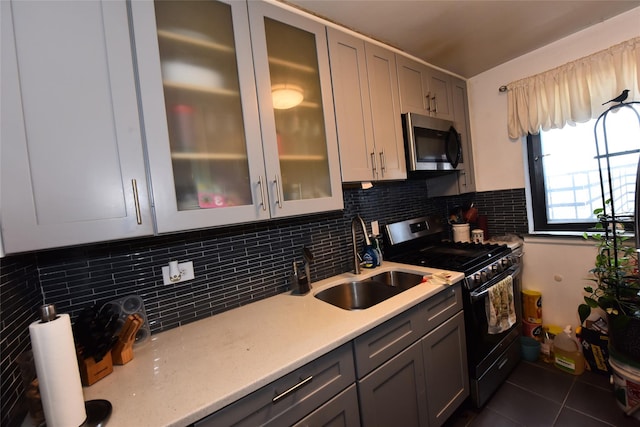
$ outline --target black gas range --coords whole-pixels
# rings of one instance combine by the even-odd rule
[[[520,347],[518,339],[521,331],[522,312],[520,303],[521,249],[514,252],[508,245],[451,242],[442,238],[447,235],[444,223],[437,217],[421,217],[385,225],[384,230],[384,258],[395,262],[460,272],[464,273],[462,287],[468,360],[472,403],[477,407],[481,407],[505,379],[520,359]],[[491,288],[504,285],[505,280],[512,285],[512,297],[517,321],[506,329],[496,332],[490,329],[487,314]]]
[[[385,251],[385,258],[397,262],[460,272],[465,274],[467,286],[475,287],[484,283],[513,264],[514,260],[510,255],[512,251],[507,245],[497,244],[483,244],[467,242],[454,242],[443,240],[445,234],[445,226],[438,217],[421,217],[385,225],[384,229]]]

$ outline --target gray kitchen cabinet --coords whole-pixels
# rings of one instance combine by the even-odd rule
[[[293,427],[357,427],[361,426],[359,412],[358,399],[356,385],[353,384],[345,390],[300,421],[294,424]]]
[[[298,427],[337,426],[440,426],[460,405],[469,393],[466,347],[460,282],[446,289],[337,348],[195,423],[193,427],[214,426],[279,426],[292,425]]]
[[[417,340],[426,333],[426,325],[424,311],[417,306],[400,314],[392,319],[354,339],[354,354],[358,379],[362,378]]]
[[[402,133],[396,63],[395,54],[389,50],[329,26],[327,30],[337,129],[341,165],[342,181],[349,182],[405,179],[407,177],[404,145]]]
[[[455,285],[440,292],[421,304],[419,308],[420,318],[420,323],[425,325],[425,333],[431,331],[444,322],[452,317],[462,309],[463,304],[461,286]]]
[[[422,350],[419,342],[416,342],[392,358],[363,379],[358,382],[363,427],[377,426],[382,427],[400,426],[407,427],[428,427],[428,415],[426,403],[426,392]]]
[[[3,245],[6,253],[12,253],[149,235],[153,234],[152,216],[148,194],[127,12],[126,1],[58,2],[2,1],[1,90],[1,220]]]
[[[462,148],[462,156],[464,165],[464,169],[448,174],[426,179],[429,197],[457,195],[476,191],[476,186],[471,138],[469,110],[466,83],[462,80],[458,78],[452,77],[452,97],[454,117],[454,126],[461,136]]]
[[[458,78],[452,78],[452,94],[454,118],[454,123],[455,127],[461,136],[464,165],[464,169],[459,172],[459,177],[458,188],[460,194],[472,192],[476,191],[476,186],[471,137],[470,124],[469,107],[466,82]]]
[[[440,426],[460,405],[469,394],[468,373],[461,288],[459,284],[443,290],[422,303],[354,339],[354,352],[360,400],[362,426]]]
[[[159,2],[131,2],[141,99],[157,229],[161,233],[341,209],[343,205],[325,29],[322,24],[262,1],[244,2],[222,0],[203,2],[163,1]],[[284,93],[292,98],[275,98]],[[296,103],[285,103],[294,97]]]
[[[424,372],[426,388],[426,399],[429,417],[429,426],[441,426],[463,402],[469,395],[468,367],[466,353],[466,342],[464,320],[464,313],[460,310],[458,313],[424,337],[421,341],[424,364]]]
[[[453,121],[454,117],[452,94],[452,76],[402,55],[397,55],[398,80],[400,93],[400,105],[402,113],[412,112]]]
[[[331,400],[355,382],[355,375],[351,343],[347,343],[325,355],[299,368],[236,402],[195,423],[193,427],[218,426],[282,426],[291,425],[302,420],[307,416],[312,420],[321,420],[328,425],[332,425],[329,421],[336,417],[349,421],[344,425],[353,426],[358,425],[353,415],[354,407],[357,412],[357,400],[353,401],[353,392],[339,397],[336,402]],[[322,406],[329,402],[329,406]],[[331,412],[333,417],[328,417]],[[313,412],[319,408],[319,412]]]

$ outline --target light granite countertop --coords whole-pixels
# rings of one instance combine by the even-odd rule
[[[446,288],[451,284],[434,276],[425,282],[366,310],[350,311],[344,310],[317,299],[313,294],[347,279],[362,279],[384,271],[395,270],[420,273],[435,273],[441,270],[385,262],[381,266],[358,275],[346,273],[312,284],[311,293],[301,296],[284,293],[186,325],[153,335],[150,340],[134,349],[134,360],[122,366],[115,366],[113,373],[89,387],[83,387],[85,400],[105,399],[111,402],[113,409],[107,427],[139,426],[183,426],[193,423],[347,342]],[[463,278],[462,273],[450,272],[449,283],[456,283]]]

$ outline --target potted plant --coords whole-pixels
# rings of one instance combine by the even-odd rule
[[[599,221],[596,225],[597,232],[590,235],[584,234],[585,239],[592,239],[596,241],[597,252],[593,268],[589,271],[592,275],[593,286],[583,287],[587,294],[584,298],[584,303],[579,305],[578,310],[581,324],[587,319],[594,308],[601,308],[606,314],[609,327],[610,348],[619,355],[640,363],[640,277],[638,271],[638,253],[635,247],[628,244],[631,237],[626,236],[623,227],[606,213],[604,207],[594,211]],[[610,200],[606,200],[605,204],[610,204]]]

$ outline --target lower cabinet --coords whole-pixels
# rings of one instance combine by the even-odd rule
[[[440,427],[469,395],[468,367],[466,353],[466,342],[460,284],[438,293],[421,304],[367,332],[354,340],[354,347],[362,427],[421,426]]]
[[[423,353],[419,342],[416,342],[358,382],[358,386],[360,397],[360,408],[362,415],[362,426],[379,426],[428,427],[428,416],[426,400],[425,378],[423,364]]]
[[[357,401],[346,401],[352,408],[338,408],[339,403],[331,404],[331,400],[341,392],[354,383],[355,377],[351,343],[347,343],[325,355],[301,367],[230,405],[195,423],[193,427],[244,426],[248,427],[263,426],[290,426],[307,416],[323,419],[333,412],[337,418],[342,413],[349,413],[357,409]]]
[[[424,365],[424,373],[426,385],[426,399],[429,416],[429,426],[441,426],[463,402],[469,394],[468,368],[466,353],[466,342],[464,322],[464,313],[460,310],[457,314],[428,334],[421,341]]]
[[[338,395],[322,406],[294,425],[294,427],[351,427],[360,426],[360,421],[356,385],[353,384]]]
[[[214,426],[230,426],[363,427],[440,427],[469,395],[469,389],[465,334],[460,284],[449,288],[323,356],[195,423],[193,427]]]

